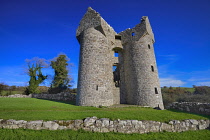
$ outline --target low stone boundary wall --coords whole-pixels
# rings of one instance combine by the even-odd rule
[[[76,96],[77,95],[73,94],[62,92],[63,93],[53,94],[32,94],[32,98],[44,99],[51,100],[66,101],[76,101]]]
[[[17,94],[13,94],[15,95],[2,96],[0,96],[0,98],[31,98],[31,95],[27,95]]]
[[[55,94],[34,94],[26,95],[18,94],[6,96],[0,96],[0,98],[33,98],[44,99],[51,100],[66,101],[76,101],[76,96],[77,95],[68,93],[62,92],[61,93]]]
[[[210,115],[210,103],[204,103],[188,102],[183,102],[181,103],[175,102],[171,104],[168,108],[170,109],[174,109],[187,112],[193,113],[206,115]]]
[[[60,130],[71,129],[75,130],[82,129],[87,131],[100,132],[111,132],[130,133],[138,133],[159,132],[165,131],[174,132],[180,132],[190,130],[200,130],[209,128],[210,124],[210,120],[194,120],[192,119],[180,121],[176,120],[171,121],[168,123],[159,122],[155,121],[149,121],[127,120],[116,120],[112,121],[107,118],[103,118],[99,119],[96,117],[89,117],[83,120],[75,120],[61,121],[63,120],[55,121],[45,121],[39,120],[35,121],[13,120],[6,120],[0,119],[0,128],[15,129],[21,128],[24,129],[30,129],[39,130],[43,129],[54,130]]]

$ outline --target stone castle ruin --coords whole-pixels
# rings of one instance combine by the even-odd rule
[[[151,106],[149,107],[164,109],[159,81],[153,44],[155,42],[154,35],[147,16],[143,16],[140,23],[131,29],[127,29],[117,34],[114,30],[96,11],[89,7],[82,19],[76,33],[77,38],[80,44],[80,50],[79,73],[78,82],[77,105],[82,106],[110,106],[114,104],[128,104],[144,106]]]

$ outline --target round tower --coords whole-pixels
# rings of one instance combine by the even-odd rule
[[[77,105],[84,106],[108,106],[113,105],[113,81],[112,60],[113,56],[112,55],[113,52],[111,46],[111,41],[110,37],[114,39],[115,33],[113,29],[101,18],[99,14],[91,8],[87,8],[89,9],[80,22],[80,25],[77,30],[77,38],[80,44],[80,56],[78,82]]]
[[[153,42],[154,44],[154,36],[149,22],[148,17],[142,17],[142,22],[132,29],[128,29],[120,34],[123,36],[122,42],[123,41],[125,51],[124,56],[127,60],[124,63],[125,66],[130,68],[125,72],[127,73],[125,79],[126,79],[127,89],[127,102],[130,104],[135,104],[143,106],[148,106],[156,108],[164,109],[162,98],[161,90],[159,80],[156,62],[154,51]]]

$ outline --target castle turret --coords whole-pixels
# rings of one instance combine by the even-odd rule
[[[162,109],[164,109],[162,100],[162,96],[159,82],[158,73],[155,56],[153,42],[154,44],[154,35],[151,28],[148,17],[144,16],[143,16],[141,20],[141,23],[137,25],[133,28],[132,29],[128,29],[120,33],[122,37],[122,41],[124,52],[124,62],[123,62],[125,74],[123,75],[125,80],[124,84],[126,93],[125,95],[127,100],[128,105],[129,104],[135,104],[143,106],[158,107]]]
[[[99,14],[91,8],[88,8],[88,10],[80,22],[76,35],[78,40],[80,44],[80,54],[79,69],[77,101],[77,105],[84,106],[109,106],[113,104],[113,76],[112,63],[113,58],[112,53],[113,55],[112,46],[113,46],[112,42],[114,42],[115,32],[104,20]]]

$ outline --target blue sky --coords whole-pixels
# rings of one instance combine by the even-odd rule
[[[99,12],[104,19],[114,28],[116,32],[120,32],[128,28],[132,28],[139,23],[142,16],[148,16],[155,35],[156,42],[154,44],[161,86],[173,86],[190,87],[193,85],[205,85],[210,86],[210,1],[208,0],[0,0],[0,81],[10,85],[14,85],[23,86],[27,85],[29,78],[24,72],[26,66],[25,59],[30,59],[34,57],[44,58],[48,60],[53,58],[61,53],[65,53],[70,59],[70,63],[75,64],[71,69],[71,74],[74,80],[74,87],[76,87],[77,81],[78,64],[79,58],[79,44],[76,39],[75,34],[80,21],[89,6]],[[52,75],[53,71],[45,68],[44,73]]]

